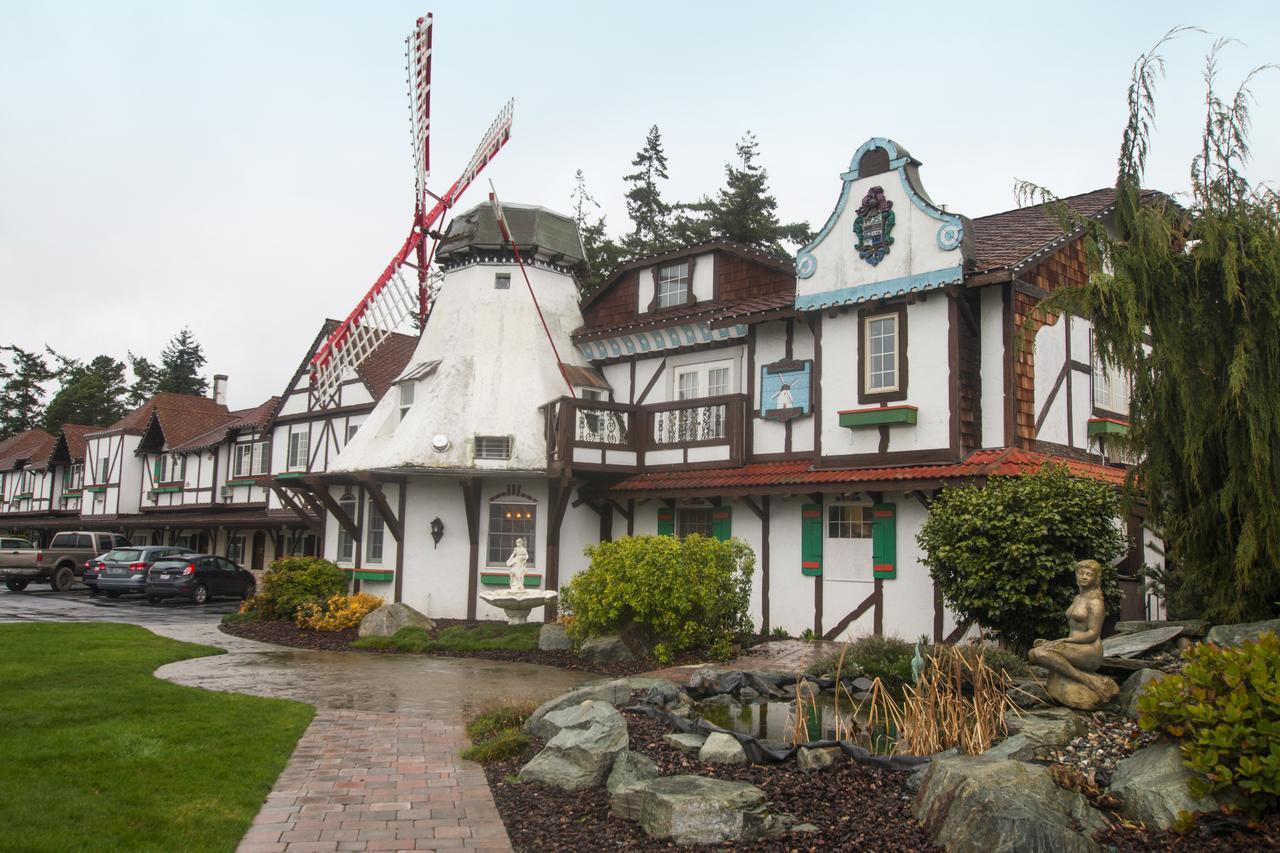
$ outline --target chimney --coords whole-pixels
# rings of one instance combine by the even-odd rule
[[[223,374],[216,374],[213,378],[212,397],[216,404],[226,405],[226,396],[228,376]]]

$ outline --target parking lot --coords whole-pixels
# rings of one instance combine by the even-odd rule
[[[198,606],[183,599],[168,599],[158,604],[149,604],[142,595],[132,595],[111,599],[104,595],[92,596],[86,587],[78,585],[65,592],[55,592],[46,585],[33,585],[22,592],[14,592],[0,588],[0,622],[35,621],[116,621],[147,625],[216,625],[224,614],[237,611],[240,601],[232,599],[216,599]]]

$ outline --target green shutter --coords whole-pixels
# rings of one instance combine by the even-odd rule
[[[657,535],[675,536],[674,515],[674,510],[670,508],[662,508],[658,510],[657,531]]]
[[[732,534],[731,527],[731,507],[719,507],[712,510],[712,532],[715,539],[722,541],[726,541],[731,538]]]
[[[892,504],[875,504],[872,508],[872,534],[873,574],[874,578],[891,579],[896,576],[896,506]]]
[[[820,576],[822,572],[823,534],[823,508],[821,504],[805,504],[801,506],[802,522],[802,574],[808,576]]]
[[[156,483],[160,482],[162,475],[162,457],[157,456],[153,462],[153,481]]]

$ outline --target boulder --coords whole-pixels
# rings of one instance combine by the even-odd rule
[[[824,769],[832,766],[844,757],[843,750],[838,747],[800,747],[796,754],[797,768],[803,770],[809,770]]]
[[[1263,633],[1270,632],[1280,634],[1280,620],[1268,620],[1260,622],[1217,625],[1210,629],[1207,635],[1207,641],[1222,646],[1238,646],[1245,642],[1258,639]]]
[[[1066,746],[1074,739],[1087,733],[1088,727],[1084,717],[1067,708],[1048,708],[1042,710],[1027,712],[1020,715],[1013,712],[1006,713],[1006,724],[1010,734],[1006,739],[988,749],[983,755],[990,758],[1028,761],[1044,757],[1050,750]]]
[[[751,784],[687,775],[678,775],[654,779],[611,797],[611,808],[614,814],[634,815],[649,836],[683,845],[752,841],[764,835],[770,823],[763,791]]]
[[[607,664],[632,662],[637,658],[618,635],[606,635],[588,639],[580,646],[579,655],[597,663]]]
[[[536,735],[542,719],[548,714],[561,709],[578,705],[588,699],[616,705],[623,705],[629,701],[632,689],[644,689],[632,687],[629,679],[612,679],[591,682],[545,702],[525,722],[524,729],[527,733]]]
[[[643,698],[644,702],[663,708],[684,704],[689,700],[682,690],[670,682],[664,682],[649,689]]]
[[[1115,624],[1115,632],[1131,634],[1163,627],[1176,625],[1182,627],[1181,637],[1188,637],[1199,638],[1204,637],[1211,626],[1207,620],[1182,620],[1138,621],[1120,621]]]
[[[1139,698],[1148,685],[1163,678],[1168,674],[1163,671],[1155,669],[1141,669],[1131,674],[1123,683],[1117,698],[1121,713],[1136,721],[1139,715],[1137,704]]]
[[[664,743],[686,753],[695,754],[699,752],[706,739],[705,735],[689,732],[691,733],[673,733],[662,736]]]
[[[605,781],[618,755],[627,750],[629,741],[625,720],[613,708],[601,703],[594,703],[599,707],[607,707],[612,716],[599,715],[583,728],[564,728],[550,740],[542,750],[519,771],[519,780],[538,782],[567,790],[581,790],[597,786]]]
[[[358,637],[378,636],[383,637],[390,637],[405,627],[417,627],[432,632],[435,628],[434,621],[404,603],[392,603],[382,605],[364,616],[359,625]]]
[[[572,643],[564,626],[558,623],[545,623],[539,631],[538,644],[539,651],[564,651],[572,649]]]
[[[741,744],[733,735],[723,732],[712,732],[706,739],[698,751],[699,761],[710,764],[741,764],[747,762],[747,756]]]
[[[1014,680],[1007,693],[1011,701],[1021,708],[1031,708],[1047,706],[1053,704],[1043,683],[1033,678],[1019,678]]]
[[[578,704],[553,711],[545,715],[529,729],[529,733],[544,740],[550,740],[565,729],[575,729],[586,728],[595,723],[600,722],[612,726],[615,722],[614,718],[622,719],[617,710],[609,702],[587,699]]]
[[[1050,853],[1095,853],[1098,849],[1090,835],[1107,824],[1080,794],[1057,787],[1044,766],[981,756],[958,756],[935,760],[929,765],[913,804],[913,812],[930,838],[950,853]]]
[[[607,792],[612,797],[616,794],[627,792],[652,779],[659,777],[660,773],[656,763],[642,754],[627,750],[617,756],[606,783]],[[639,814],[620,814],[615,812],[616,816],[631,820],[638,819]]]
[[[1169,829],[1177,819],[1180,812],[1217,811],[1222,802],[1214,796],[1194,800],[1187,785],[1193,774],[1183,764],[1180,750],[1176,743],[1166,742],[1148,747],[1117,763],[1108,792],[1120,798],[1123,804],[1121,810],[1123,814],[1152,828]]]
[[[1135,633],[1125,634],[1116,634],[1103,639],[1103,657],[1108,658],[1131,658],[1171,641],[1180,635],[1183,629],[1181,625],[1173,624]]]
[[[914,794],[918,792],[923,782],[924,777],[932,764],[925,763],[918,766],[908,774],[903,781],[903,785],[910,793]],[[943,758],[961,755],[960,751],[956,746],[949,749],[935,754],[930,757],[932,761],[937,761]]]

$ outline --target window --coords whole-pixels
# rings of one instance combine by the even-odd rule
[[[351,424],[349,423],[346,428],[345,443],[349,443],[358,431],[361,425],[357,424]]]
[[[1103,361],[1091,341],[1093,401],[1093,408],[1116,414],[1127,415],[1129,410],[1130,379],[1126,372],[1116,367],[1109,366]]]
[[[307,469],[309,460],[309,432],[303,431],[290,433],[287,457],[287,470],[294,471]]]
[[[676,512],[676,536],[682,539],[694,533],[710,538],[714,536],[713,528],[712,509],[708,508],[679,508]]]
[[[869,316],[865,320],[866,359],[866,393],[890,392],[898,390],[898,315]]]
[[[100,462],[100,470],[99,484],[108,484],[110,472],[110,464],[109,459],[102,459]]]
[[[84,471],[83,463],[74,463],[64,470],[63,484],[66,491],[78,491],[83,487]]]
[[[267,441],[236,444],[233,475],[238,477],[264,474],[268,472],[268,455]]]
[[[476,435],[475,440],[475,458],[482,459],[504,460],[510,458],[511,442],[510,436],[488,436]]]
[[[180,481],[184,478],[185,458],[182,454],[173,453],[159,455],[153,462],[153,478],[158,483],[163,483]]]
[[[245,550],[245,536],[236,536],[229,539],[227,551],[228,559],[237,564],[244,562]]]
[[[858,505],[842,505],[838,504],[828,507],[828,518],[827,537],[833,539],[849,539],[870,538],[872,534],[872,521],[869,508]]]
[[[339,526],[337,545],[337,563],[352,563],[354,558],[354,539],[345,527]],[[356,518],[356,499],[350,494],[345,494],[338,503],[347,516],[353,520]]]
[[[686,261],[659,268],[657,276],[657,308],[661,309],[688,304],[690,280],[690,264]]]
[[[404,382],[399,385],[399,417],[402,422],[409,411],[413,404],[414,400],[415,385],[411,382]]]
[[[367,538],[364,559],[365,563],[373,563],[380,564],[383,558],[384,522],[373,501],[369,502],[367,521]]]
[[[504,566],[513,549],[517,538],[523,538],[529,555],[528,565],[533,566],[536,561],[535,539],[536,517],[536,504],[528,503],[497,502],[489,504],[489,526],[486,564],[493,566]]]
[[[496,273],[495,276],[494,287],[501,290],[510,289],[511,279],[511,273]]]

